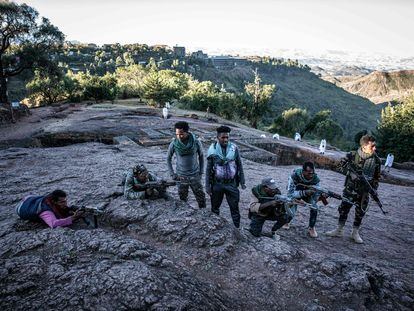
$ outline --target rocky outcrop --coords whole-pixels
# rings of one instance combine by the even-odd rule
[[[37,110],[35,115],[30,117],[28,122],[10,129],[0,141],[0,148],[15,147],[58,147],[87,142],[98,142],[110,145],[118,143],[117,138],[123,137],[144,147],[158,146],[166,147],[174,136],[174,123],[184,119],[185,111],[179,113],[167,120],[161,119],[161,113],[159,109],[144,107],[134,108],[112,105],[71,105],[67,104],[62,107],[48,107],[41,110]],[[239,146],[244,158],[260,163],[275,165],[299,165],[308,160],[313,161],[318,167],[327,169],[336,170],[340,160],[346,154],[330,146],[323,155],[319,153],[318,146],[312,145],[306,142],[297,142],[292,139],[282,137],[278,140],[260,137],[264,132],[245,127],[236,123],[220,120],[233,128],[231,137]],[[205,147],[215,140],[216,133],[215,129],[219,124],[201,114],[197,118],[185,119],[189,122],[193,132],[201,139]],[[408,186],[414,186],[414,173],[401,170],[393,170],[389,173],[383,175],[382,180],[384,182]]]
[[[300,209],[290,230],[280,230],[280,240],[265,238],[254,238],[244,229],[236,230],[231,223],[227,204],[223,203],[220,216],[210,213],[209,209],[199,210],[192,194],[187,204],[178,200],[176,189],[168,189],[172,200],[138,201],[127,201],[117,195],[122,189],[118,186],[126,169],[138,162],[143,163],[159,177],[167,177],[165,170],[165,148],[161,146],[145,147],[135,144],[108,145],[100,143],[85,143],[56,148],[11,148],[0,151],[0,165],[2,172],[0,183],[0,308],[5,309],[21,309],[28,310],[65,308],[69,310],[90,309],[132,309],[179,310],[186,309],[227,310],[278,310],[282,309],[309,310],[362,310],[409,310],[414,300],[414,284],[411,277],[414,267],[410,254],[414,241],[411,233],[413,226],[413,212],[409,207],[413,198],[409,188],[382,183],[378,191],[390,216],[385,216],[371,203],[361,234],[365,241],[363,245],[353,244],[348,238],[338,239],[326,237],[323,232],[336,225],[337,209],[327,207],[319,213],[317,228],[320,234],[318,239],[310,239],[306,234],[309,211]],[[99,221],[99,229],[92,229],[82,221],[67,229],[49,229],[42,225],[23,222],[14,214],[13,207],[21,197],[32,193],[45,193],[56,188],[68,190],[70,204],[98,206],[106,211]],[[273,176],[284,194],[289,173],[296,166],[271,166],[244,159],[244,164],[248,187],[252,187],[266,176]],[[324,186],[335,192],[341,192],[343,176],[332,171],[319,169],[318,173]],[[242,227],[249,227],[246,208],[250,199],[249,190],[241,191]],[[270,230],[270,223],[265,225],[264,231]],[[339,202],[329,202],[333,207]]]

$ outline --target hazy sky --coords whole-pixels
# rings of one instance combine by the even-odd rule
[[[226,49],[226,48],[275,49],[302,49],[311,51],[328,50],[341,50],[372,53],[376,52],[399,56],[414,56],[414,0],[237,0],[119,0],[115,1],[101,0],[28,0],[23,2],[36,8],[42,16],[48,17],[67,36],[67,40],[78,40],[82,42],[93,42],[98,44],[118,42],[122,44],[129,43],[166,44],[172,46],[177,44],[192,48],[199,47]]]

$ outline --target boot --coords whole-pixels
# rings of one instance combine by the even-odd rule
[[[359,234],[359,227],[354,227],[352,232],[351,237],[354,241],[355,243],[362,244],[363,242],[363,241]]]
[[[317,238],[318,236],[318,234],[315,228],[313,227],[314,228],[309,228],[308,231],[309,235],[313,238]]]
[[[326,235],[332,237],[341,237],[343,236],[344,226],[343,224],[339,224],[337,228],[334,230],[326,232]]]

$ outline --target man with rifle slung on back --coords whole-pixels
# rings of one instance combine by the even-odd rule
[[[166,188],[177,184],[173,181],[163,181],[165,180],[158,181],[156,176],[148,172],[147,168],[143,164],[138,164],[128,173],[125,180],[124,189],[124,197],[130,200],[139,199],[155,199],[162,198],[169,199],[168,195],[166,192]]]
[[[348,200],[354,203],[355,207],[355,216],[351,238],[357,243],[364,243],[359,234],[359,230],[361,225],[362,219],[366,213],[369,201],[369,196],[372,196],[379,206],[385,215],[385,212],[379,199],[376,190],[379,184],[381,161],[376,152],[376,147],[375,138],[370,135],[364,135],[360,140],[360,148],[356,151],[347,154],[346,158],[341,161],[340,171],[346,174],[345,185],[343,196]],[[328,236],[337,237],[343,236],[343,232],[347,217],[352,205],[350,202],[343,200],[338,209],[339,213],[339,218],[338,227],[334,230],[326,233]]]

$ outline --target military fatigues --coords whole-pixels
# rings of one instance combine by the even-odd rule
[[[249,206],[249,217],[251,221],[250,226],[250,231],[253,235],[257,237],[261,236],[263,226],[266,220],[276,221],[272,228],[272,232],[276,231],[291,220],[291,216],[287,214],[283,203],[276,205],[270,206],[264,209],[259,207],[263,204],[267,202],[272,201],[272,198],[268,198],[266,193],[263,190],[263,185],[259,185],[252,188],[250,205]]]
[[[167,155],[167,164],[169,172],[172,178],[178,177],[177,178],[179,182],[178,187],[178,193],[180,200],[187,202],[188,198],[189,186],[193,192],[199,208],[206,208],[206,200],[204,191],[201,180],[204,168],[204,161],[203,148],[201,142],[190,132],[194,140],[194,147],[186,152],[180,152],[175,145],[175,139],[170,143]],[[172,164],[172,160],[174,153],[176,156],[176,174],[174,171]]]
[[[345,183],[345,187],[343,191],[343,196],[347,198],[351,201],[357,204],[355,210],[354,227],[359,227],[366,212],[369,201],[369,193],[352,173],[343,171],[346,175]],[[359,173],[363,172],[374,189],[378,189],[379,177],[380,179],[381,162],[380,158],[375,154],[365,158],[360,149],[357,151],[352,152],[346,156],[357,166],[360,171]],[[352,206],[350,203],[342,201],[338,209],[339,213],[339,224],[343,226],[346,222],[350,210]]]
[[[206,200],[204,190],[201,181],[201,176],[190,178],[182,176],[179,176],[180,179],[181,177],[181,181],[178,185],[178,193],[180,200],[185,201],[189,200],[188,199],[189,187],[192,191],[198,204],[199,208],[205,208],[206,206]]]
[[[140,190],[138,186],[145,184],[141,182],[136,178],[134,176],[133,171],[129,171],[125,179],[124,190],[124,194],[125,198],[130,200],[139,199],[150,199],[167,198],[166,189],[154,190]],[[157,181],[156,176],[148,172],[148,181]]]
[[[234,160],[225,163],[216,155],[213,154],[207,157],[206,180],[206,191],[212,193],[211,198],[211,211],[216,214],[219,215],[222,202],[225,194],[232,218],[235,227],[239,228],[240,224],[240,214],[239,207],[240,193],[238,187],[240,184],[244,186],[245,182],[243,168],[239,152],[236,145],[232,144],[232,148],[234,148],[235,156]],[[233,177],[223,178],[219,178],[218,171],[222,176],[227,175],[229,176],[234,175]],[[216,146],[217,142],[212,145]],[[233,173],[229,174],[232,170]]]
[[[312,186],[319,186],[320,180],[316,173],[314,174],[312,179],[310,180],[305,179],[302,173],[304,169],[300,168],[299,169],[295,169],[289,178],[288,185],[288,195],[293,198],[297,199],[301,199],[308,203],[312,204],[319,199],[310,196],[306,196],[305,191],[307,188],[301,185]],[[317,220],[318,211],[315,209],[310,209],[309,228],[314,228]],[[297,205],[291,208],[293,215],[297,212]]]

